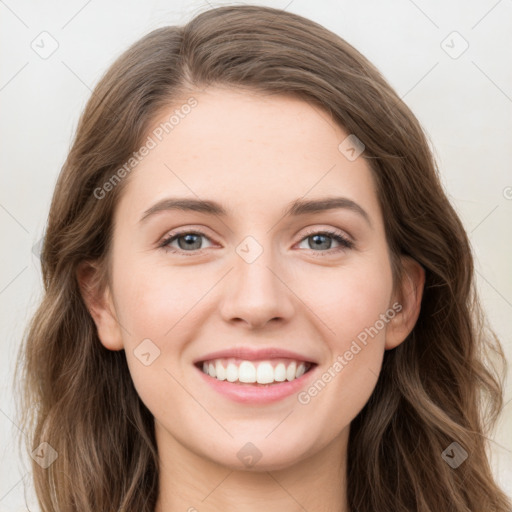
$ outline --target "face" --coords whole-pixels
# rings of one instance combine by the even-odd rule
[[[116,211],[111,259],[113,284],[106,297],[113,317],[101,312],[94,314],[102,344],[113,350],[125,349],[129,369],[139,396],[155,417],[159,450],[179,445],[200,458],[234,468],[247,467],[251,455],[261,470],[284,468],[314,455],[346,435],[351,422],[371,396],[380,370],[384,351],[399,344],[407,334],[399,325],[406,309],[393,294],[391,268],[381,212],[370,170],[363,153],[355,159],[346,133],[326,113],[304,101],[284,96],[267,96],[217,87],[193,95],[197,102],[160,141],[150,133],[157,144],[130,174]],[[174,208],[166,199],[214,202],[219,210]],[[300,208],[288,212],[293,202],[316,202],[326,199],[340,199],[328,209]],[[169,118],[179,103],[154,120],[154,129]],[[203,361],[211,361],[212,377],[203,372]],[[307,372],[296,378],[302,362]],[[268,385],[249,382],[255,377]]]

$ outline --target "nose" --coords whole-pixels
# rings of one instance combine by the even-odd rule
[[[287,284],[286,273],[266,249],[256,260],[250,263],[235,254],[233,269],[224,281],[224,288],[220,306],[220,312],[224,320],[231,323],[242,323],[252,330],[259,329],[263,327],[272,320],[278,320],[282,323],[288,321],[294,314],[293,293]]]

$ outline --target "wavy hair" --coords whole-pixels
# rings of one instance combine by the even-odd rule
[[[396,512],[510,512],[511,503],[495,481],[488,458],[488,437],[503,406],[502,386],[507,364],[499,341],[487,322],[476,292],[472,251],[464,227],[441,186],[438,168],[418,120],[372,64],[346,41],[313,21],[274,8],[247,5],[221,7],[202,12],[185,25],[158,28],[135,43],[114,62],[96,86],[80,118],[75,137],[56,184],[47,222],[41,255],[44,295],[24,334],[15,377],[20,383],[20,420],[28,435],[29,453],[45,441],[59,454],[47,469],[32,460],[33,482],[42,512],[154,511],[158,490],[158,459],[153,418],[136,393],[123,351],[110,351],[102,346],[77,282],[77,268],[82,261],[96,262],[99,289],[108,284],[113,212],[127,182],[123,180],[100,201],[94,194],[140,146],[156,116],[180,96],[215,84],[273,94],[293,95],[323,109],[346,131],[357,136],[365,145],[364,157],[370,166],[383,216],[395,283],[401,278],[400,255],[410,256],[424,267],[426,276],[420,316],[408,338],[396,348],[385,352],[382,370],[374,392],[351,425],[348,452],[348,501],[351,512],[391,511]],[[456,470],[448,465],[441,454],[453,442],[459,443],[469,456]]]

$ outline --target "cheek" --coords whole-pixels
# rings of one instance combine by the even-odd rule
[[[141,399],[151,411],[166,411],[170,402],[175,407],[187,407],[188,400],[178,383],[183,381],[183,371],[176,364],[182,357],[190,339],[197,337],[198,326],[202,325],[204,310],[200,301],[211,287],[211,275],[205,275],[205,279],[201,279],[196,272],[182,269],[157,268],[144,265],[137,268],[133,267],[123,279],[120,275],[116,292],[120,298],[118,306],[123,326],[122,335],[128,364],[134,385]]]
[[[199,285],[199,280],[192,281],[178,269],[172,272],[168,269],[146,268],[131,271],[130,277],[117,291],[124,298],[120,308],[128,333],[123,330],[123,335],[128,366],[135,387],[140,398],[156,418],[165,417],[173,411],[190,406],[190,398],[179,384],[183,382],[182,370],[174,363],[180,359],[187,344],[186,340],[194,336],[193,331],[197,329],[198,321],[194,316],[197,308],[193,307],[205,292]]]
[[[344,350],[347,343],[374,325],[388,309],[390,305],[392,286],[392,274],[387,260],[376,258],[361,259],[356,265],[349,265],[335,269],[330,269],[329,273],[318,274],[312,279],[308,277],[309,286],[302,288],[299,292],[299,296],[307,296],[305,302],[316,315],[323,321],[326,326],[332,346],[338,350]],[[379,322],[380,330],[384,330]]]
[[[382,364],[386,327],[396,312],[390,307],[392,284],[392,274],[386,260],[375,260],[374,262],[339,270],[334,278],[320,282],[314,294],[310,294],[311,305],[315,307],[314,311],[328,328],[324,330],[326,343],[329,349],[329,359],[311,388],[307,389],[300,403],[307,404],[315,402],[315,410],[325,413],[325,422],[332,422],[333,429],[351,421],[364,406],[374,389]]]
[[[173,337],[173,329],[179,327],[181,336],[194,317],[194,313],[202,296],[206,294],[212,285],[211,275],[205,274],[205,279],[201,279],[197,274],[183,268],[170,269],[166,267],[159,268],[149,265],[132,266],[125,276],[119,276],[116,292],[122,302],[118,305],[119,311],[128,332],[132,335],[128,343],[136,343],[141,337],[154,339],[155,343],[163,342]]]

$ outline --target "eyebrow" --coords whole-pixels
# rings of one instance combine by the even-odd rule
[[[290,216],[297,216],[322,212],[335,209],[345,209],[357,213],[372,227],[370,216],[359,204],[348,198],[342,197],[327,197],[313,200],[297,199],[288,204],[284,210],[283,217]],[[215,201],[189,198],[165,198],[146,210],[139,221],[139,224],[143,222],[149,217],[159,212],[175,210],[184,211],[191,211],[220,216],[221,217],[227,217],[231,214],[224,207]]]

